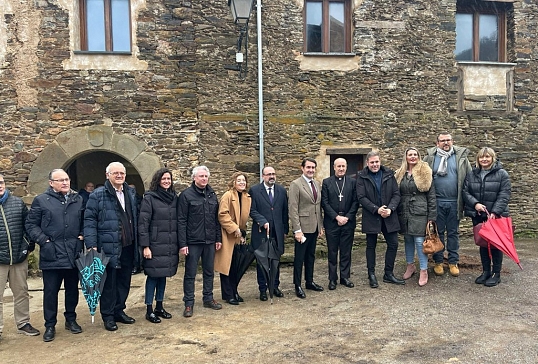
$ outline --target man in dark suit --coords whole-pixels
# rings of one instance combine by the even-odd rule
[[[366,235],[366,255],[369,283],[372,288],[378,288],[378,283],[375,274],[377,234],[382,233],[386,241],[387,247],[385,257],[385,264],[383,282],[404,285],[405,281],[395,277],[393,272],[398,246],[398,232],[400,228],[398,217],[396,212],[400,201],[400,195],[398,186],[392,170],[382,165],[378,151],[372,151],[367,154],[367,167],[358,173],[356,190],[358,199],[363,209],[362,214],[362,230]]]
[[[323,291],[322,287],[313,281],[313,276],[315,257],[316,244],[318,236],[322,236],[324,232],[321,214],[321,187],[319,183],[313,179],[316,170],[317,162],[311,158],[305,158],[301,164],[302,176],[291,182],[289,194],[289,213],[295,240],[294,275],[293,280],[297,297],[304,299],[306,296],[301,286],[302,277],[302,268],[304,263],[305,271],[306,288],[315,291]]]
[[[323,223],[326,235],[328,250],[329,291],[336,289],[338,276],[337,271],[338,252],[340,249],[340,283],[349,288],[355,287],[350,278],[351,254],[356,223],[356,216],[359,205],[356,193],[356,180],[346,176],[347,166],[347,161],[343,158],[337,158],[334,162],[334,166],[335,175],[323,180],[321,198],[321,205],[324,211],[324,218]]]
[[[251,239],[253,248],[258,248],[263,238],[267,236],[267,233],[276,240],[278,248],[279,255],[284,254],[284,239],[289,230],[288,213],[288,201],[286,189],[280,185],[276,184],[276,174],[273,167],[267,166],[262,171],[262,176],[263,182],[250,188],[249,193],[251,197],[251,206],[250,215],[253,220]],[[257,266],[257,277],[260,293],[260,300],[267,301],[267,284],[259,263]],[[283,297],[283,293],[279,290],[279,270],[277,272],[274,284],[275,288],[273,294],[277,297]]]

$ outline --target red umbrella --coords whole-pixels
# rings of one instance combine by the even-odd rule
[[[479,235],[510,258],[522,269],[515,246],[513,236],[513,229],[511,217],[499,217],[501,218],[489,219],[483,223],[482,227],[479,232]]]

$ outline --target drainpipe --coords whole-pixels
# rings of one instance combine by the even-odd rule
[[[262,173],[264,166],[264,131],[263,100],[263,80],[262,57],[262,21],[261,23],[262,15],[262,9],[261,0],[257,0],[257,37],[258,59],[258,104],[259,126],[259,163],[260,183],[262,179]]]

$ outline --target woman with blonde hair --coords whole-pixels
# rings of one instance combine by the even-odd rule
[[[251,200],[250,196],[247,192],[247,178],[245,174],[241,172],[234,172],[228,185],[229,189],[222,197],[219,204],[218,220],[221,226],[222,236],[222,248],[215,253],[214,267],[220,274],[222,299],[232,305],[237,305],[244,300],[239,296],[237,288],[239,283],[235,273],[230,271],[231,263],[233,259],[237,259],[236,255],[235,244],[245,244],[246,228],[246,224],[249,216],[251,204]]]
[[[497,161],[495,152],[492,148],[486,147],[479,150],[477,154],[475,166],[471,172],[467,174],[464,184],[462,195],[465,205],[464,214],[472,219],[473,226],[491,219],[509,216],[508,204],[511,194],[511,185],[509,175],[503,168],[501,163]],[[500,273],[502,266],[503,252],[490,245],[491,257],[487,247],[480,247],[479,250],[483,268],[483,272],[474,282],[490,287],[500,284]]]
[[[400,233],[404,235],[406,262],[407,260],[407,268],[402,278],[406,280],[413,276],[416,271],[415,262],[415,247],[419,258],[420,274],[418,284],[423,287],[428,281],[428,274],[427,270],[428,262],[428,256],[422,252],[422,247],[425,237],[426,227],[429,221],[435,221],[437,217],[436,198],[432,171],[428,164],[422,160],[419,152],[415,147],[410,147],[405,150],[401,166],[396,172],[395,177],[399,186],[401,198],[398,208],[398,214],[400,225]]]

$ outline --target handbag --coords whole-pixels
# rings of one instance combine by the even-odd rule
[[[438,231],[436,223],[432,221],[429,221],[426,227],[426,234],[425,239],[423,243],[423,254],[433,254],[443,250],[444,249],[444,245],[440,239],[438,233]]]
[[[487,246],[488,248],[488,241],[481,237],[479,233],[480,230],[482,229],[483,223],[476,224],[478,225],[473,226],[473,229],[474,241],[477,246],[486,248]]]

